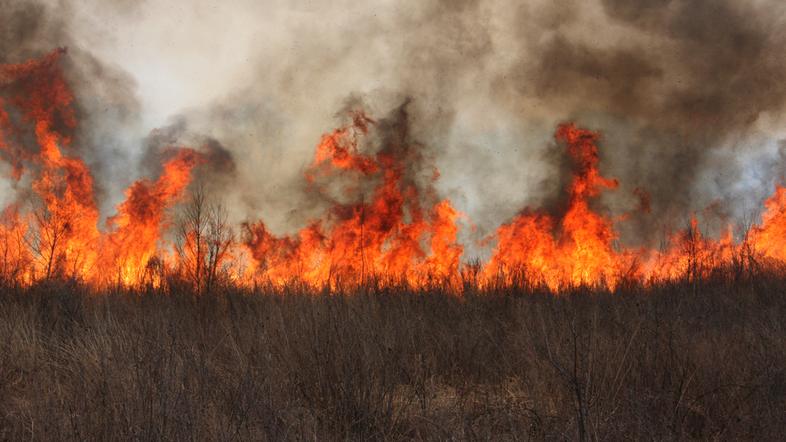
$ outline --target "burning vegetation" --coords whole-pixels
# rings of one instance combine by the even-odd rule
[[[589,1],[429,0],[401,2],[231,2],[92,2],[0,0],[0,252],[0,440],[779,440],[786,434],[786,123],[786,2],[714,0]]]
[[[376,121],[361,111],[352,111],[350,123],[323,136],[302,178],[310,191],[332,202],[329,210],[294,234],[281,236],[273,234],[262,220],[249,220],[237,228],[229,225],[226,209],[205,197],[204,184],[191,183],[196,171],[209,169],[214,158],[198,147],[168,146],[161,155],[160,176],[136,180],[125,192],[125,198],[101,226],[93,175],[74,143],[77,120],[73,96],[60,67],[63,49],[35,60],[0,66],[0,149],[18,197],[3,210],[1,275],[7,283],[26,285],[53,278],[77,280],[99,288],[114,285],[164,288],[175,280],[192,285],[200,293],[219,284],[280,287],[296,283],[314,290],[351,288],[365,285],[423,287],[440,285],[459,293],[467,288],[537,287],[555,291],[583,286],[614,290],[621,284],[651,285],[658,282],[698,278],[732,267],[737,274],[752,266],[779,266],[786,258],[786,190],[779,186],[766,202],[762,221],[734,239],[731,226],[717,240],[703,235],[694,216],[691,226],[672,235],[666,245],[658,249],[622,245],[615,226],[626,218],[615,219],[596,206],[599,195],[617,189],[618,181],[600,174],[599,133],[568,123],[559,125],[554,136],[569,160],[571,173],[562,207],[549,212],[527,207],[482,242],[494,248],[487,262],[469,263],[458,237],[464,216],[448,199],[440,198],[433,185],[440,175],[407,131],[406,124]],[[648,210],[646,189],[635,189],[644,210]],[[407,119],[405,104],[399,111],[401,122]]]

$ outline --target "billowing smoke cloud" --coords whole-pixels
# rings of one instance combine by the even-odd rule
[[[640,218],[640,229],[649,230],[653,225],[652,220],[679,219],[716,201],[731,215],[742,215],[741,197],[760,199],[772,190],[773,174],[741,186],[750,168],[766,158],[771,158],[772,150],[752,152],[750,148],[761,147],[765,126],[779,123],[786,95],[786,87],[780,78],[786,70],[786,60],[781,49],[786,41],[783,25],[786,9],[780,2],[743,3],[730,1],[647,1],[631,2],[604,0],[599,6],[607,25],[593,30],[598,34],[616,36],[610,44],[598,44],[594,38],[576,38],[575,33],[581,26],[578,15],[567,13],[539,39],[525,38],[533,57],[522,61],[519,93],[553,103],[567,116],[572,115],[603,131],[606,136],[604,164],[607,170],[623,183],[623,191],[636,187],[647,189],[652,196],[653,212],[649,218]]]
[[[782,111],[786,97],[784,43],[786,7],[776,0],[750,2],[677,0],[521,2],[497,0],[381,2],[241,1],[225,6],[206,1],[38,3],[2,0],[0,61],[15,61],[62,46],[69,46],[69,74],[79,94],[87,158],[101,167],[99,180],[112,194],[133,179],[124,164],[139,164],[134,173],[147,173],[144,159],[165,133],[167,142],[212,145],[234,167],[207,180],[219,187],[235,219],[262,218],[278,233],[299,228],[322,210],[301,180],[320,135],[341,124],[347,108],[359,108],[383,120],[407,101],[407,137],[434,158],[441,174],[436,189],[465,212],[476,227],[472,238],[483,237],[526,205],[559,210],[565,167],[563,154],[551,138],[557,122],[570,120],[602,132],[602,172],[620,180],[621,187],[600,201],[613,214],[627,213],[640,205],[634,188],[648,191],[652,211],[635,216],[623,239],[636,243],[667,227],[679,227],[691,213],[717,206],[722,217],[745,218],[783,173],[778,139],[784,138]]]

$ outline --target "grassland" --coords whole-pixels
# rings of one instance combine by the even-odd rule
[[[78,284],[52,281],[25,288],[4,287],[0,303],[0,439],[6,440],[490,440],[657,440],[716,439],[777,440],[786,432],[786,278],[764,272],[753,277],[674,282],[653,287],[623,286],[612,292],[582,288],[555,295],[532,289],[468,290],[461,298],[438,289],[413,292],[405,288],[367,289],[348,294],[314,294],[292,289],[282,291],[223,289],[196,297],[186,290],[94,292]]]

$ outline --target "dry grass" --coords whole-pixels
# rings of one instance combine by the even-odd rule
[[[228,290],[198,297],[183,293],[104,293],[97,296],[76,285],[49,283],[26,289],[6,288],[0,300],[0,433],[3,440],[225,440],[351,439],[504,440],[731,439],[774,440],[786,432],[786,279],[763,275],[745,282],[678,283],[646,289],[629,287],[612,294],[584,289],[556,296],[512,290],[456,297],[435,291],[378,290],[347,296],[247,293]]]

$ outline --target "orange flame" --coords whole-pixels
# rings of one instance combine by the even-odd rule
[[[246,243],[258,265],[258,271],[266,281],[279,285],[295,280],[304,282],[313,287],[328,287],[353,286],[371,281],[387,283],[406,283],[418,287],[438,277],[442,282],[456,277],[463,248],[456,243],[458,228],[455,223],[459,214],[447,200],[436,203],[425,213],[420,204],[421,193],[417,187],[403,179],[404,159],[391,152],[382,151],[372,156],[358,151],[358,139],[367,132],[371,119],[356,115],[353,124],[323,137],[317,148],[312,166],[306,173],[306,178],[313,183],[316,176],[329,175],[336,171],[356,171],[362,176],[381,179],[380,183],[371,193],[369,201],[333,206],[326,221],[313,221],[296,235],[278,238],[271,234],[262,222],[248,224]]]
[[[148,260],[154,255],[162,233],[163,211],[181,196],[190,179],[190,170],[196,162],[197,153],[188,149],[180,150],[176,156],[165,164],[162,176],[154,183],[144,180],[134,183],[126,192],[127,200],[118,207],[120,213],[109,220],[112,232],[103,233],[98,230],[99,214],[95,201],[93,178],[88,166],[71,152],[71,133],[77,126],[72,106],[73,98],[57,62],[65,50],[58,50],[39,60],[32,60],[21,64],[0,66],[0,86],[7,95],[0,102],[0,149],[13,168],[12,178],[19,180],[26,173],[32,177],[32,188],[40,203],[31,216],[35,232],[21,231],[18,220],[20,216],[15,210],[2,233],[3,238],[24,236],[33,265],[28,278],[60,275],[100,283],[116,272],[124,283],[136,282]],[[25,141],[25,127],[30,127],[35,140],[35,147]],[[21,120],[14,126],[9,115],[9,108],[21,115]]]
[[[108,224],[115,229],[108,235],[105,247],[109,254],[105,259],[113,265],[112,269],[118,272],[117,276],[122,282],[129,284],[143,280],[150,276],[148,265],[153,257],[157,255],[159,244],[166,225],[165,211],[181,198],[190,180],[191,170],[198,162],[198,153],[191,149],[181,149],[169,160],[164,165],[162,174],[156,182],[143,179],[132,184],[126,191],[126,200],[118,206],[118,214],[108,220]]]
[[[589,201],[604,189],[615,189],[618,184],[616,180],[603,177],[598,170],[597,134],[570,124],[565,124],[558,127],[555,138],[567,144],[567,151],[573,161],[574,174],[568,190],[569,196],[568,208],[563,217],[557,220],[546,214],[526,211],[518,215],[509,223],[500,227],[497,232],[498,242],[493,255],[483,272],[483,276],[486,281],[504,285],[515,284],[514,279],[524,278],[524,283],[535,285],[544,284],[554,290],[564,286],[583,285],[606,285],[612,288],[618,283],[624,271],[629,267],[631,259],[628,254],[616,252],[611,244],[617,237],[611,221],[590,209]]]
[[[744,242],[734,242],[730,227],[718,240],[703,235],[694,216],[690,228],[672,235],[663,251],[621,246],[614,224],[626,221],[630,215],[613,218],[593,208],[600,193],[617,189],[618,182],[599,173],[598,133],[569,124],[559,125],[554,136],[572,161],[572,178],[566,190],[566,205],[558,215],[527,208],[497,230],[486,242],[495,242],[490,259],[484,264],[461,266],[464,247],[458,242],[460,214],[448,200],[438,199],[432,184],[440,174],[435,168],[427,185],[412,177],[411,165],[423,163],[419,151],[400,139],[374,152],[363,144],[378,124],[361,112],[351,114],[353,123],[322,136],[304,177],[310,189],[326,194],[325,182],[348,177],[353,184],[345,188],[347,202],[334,202],[326,212],[293,235],[274,235],[262,220],[245,222],[242,242],[226,231],[212,243],[214,252],[172,253],[171,211],[187,194],[194,168],[208,159],[192,148],[177,148],[163,163],[159,178],[142,178],[131,185],[104,229],[100,228],[92,172],[72,145],[77,123],[73,107],[74,97],[58,64],[65,51],[59,50],[44,57],[18,64],[0,65],[0,156],[10,167],[10,177],[17,186],[29,182],[33,205],[18,200],[4,210],[0,219],[0,276],[4,283],[26,284],[52,277],[71,277],[99,286],[111,285],[164,284],[163,270],[180,271],[191,261],[202,263],[204,253],[230,261],[224,273],[240,284],[262,282],[281,287],[293,281],[315,289],[404,284],[418,288],[439,285],[461,291],[468,275],[479,287],[542,286],[554,291],[573,286],[603,287],[612,290],[627,281],[648,284],[666,280],[706,278],[726,266],[738,264],[745,254],[780,263],[786,262],[786,188],[778,186],[766,203],[761,223],[748,231]],[[645,189],[636,188],[641,213],[649,213],[649,197]],[[191,272],[216,277],[219,260],[214,258],[209,272]],[[186,231],[185,244],[197,237]]]

